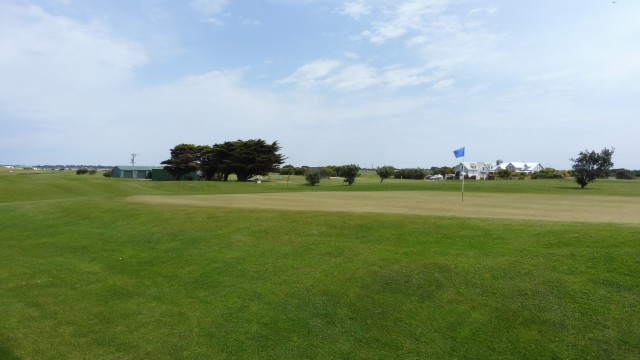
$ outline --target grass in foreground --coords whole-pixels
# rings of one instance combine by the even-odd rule
[[[59,192],[50,199],[0,203],[0,255],[0,358],[172,358],[495,358],[637,358],[640,353],[639,226],[629,225],[562,223],[393,215],[241,210],[152,206],[123,202],[122,195],[160,191],[138,183],[80,183],[69,187],[55,178],[43,183]]]

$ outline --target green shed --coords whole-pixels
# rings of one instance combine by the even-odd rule
[[[174,180],[172,176],[168,171],[163,168],[153,168],[151,175],[151,179],[155,181],[170,181]],[[194,171],[184,175],[180,180],[184,181],[188,181],[201,180],[203,175],[198,171]]]
[[[142,166],[117,166],[112,169],[112,177],[115,178],[141,179],[152,179],[152,171],[158,167]]]

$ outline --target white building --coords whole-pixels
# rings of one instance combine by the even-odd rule
[[[506,169],[516,173],[521,173],[530,174],[545,169],[539,162],[512,162],[506,163],[500,160],[495,163],[487,162],[464,162],[459,164],[454,167],[454,171],[457,173],[464,173],[468,178],[472,178],[486,180],[490,174],[492,174],[497,171]]]
[[[543,170],[544,168],[540,163],[534,162],[510,162],[505,168],[515,173],[524,173],[528,174],[539,171]]]
[[[474,178],[478,180],[486,180],[492,170],[494,165],[492,163],[478,162],[463,162],[454,167],[454,171],[457,173],[463,173],[470,178]]]

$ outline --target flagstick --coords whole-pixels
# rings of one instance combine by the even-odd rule
[[[462,188],[461,192],[462,198],[462,204],[464,201],[464,185],[465,181],[464,164],[464,157],[463,155],[462,168]]]

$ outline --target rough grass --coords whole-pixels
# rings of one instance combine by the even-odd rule
[[[208,193],[279,192],[253,184],[157,183],[62,175],[0,176],[0,359],[52,359],[229,358],[257,359],[396,358],[574,358],[578,359],[637,358],[640,354],[640,261],[640,227],[634,224],[477,218],[425,215],[206,207],[183,204],[147,204],[124,201],[130,195],[200,195]],[[594,209],[616,192],[618,182],[597,182],[589,193]],[[438,183],[407,183],[414,196],[418,186],[450,186]],[[297,184],[303,195],[322,191]],[[540,189],[540,193],[561,194],[565,189]],[[353,195],[358,183],[350,188],[341,194]],[[570,183],[542,182],[550,187]]]

